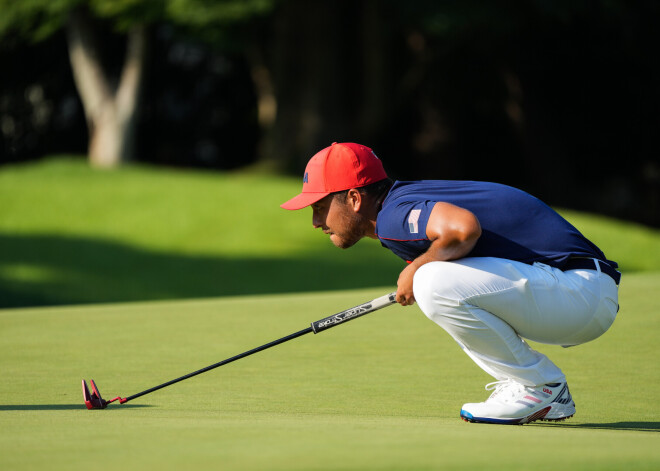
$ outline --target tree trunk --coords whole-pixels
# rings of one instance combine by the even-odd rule
[[[337,39],[341,16],[350,3],[345,0],[336,2],[310,2],[303,0],[291,0],[286,2],[280,2],[273,21],[273,39],[266,44],[267,55],[271,57],[268,63],[272,80],[268,85],[268,94],[261,95],[260,99],[271,94],[277,107],[265,108],[267,120],[261,124],[266,125],[261,140],[259,162],[261,166],[279,171],[299,171],[315,151],[337,140],[346,140],[353,120],[346,119],[346,79],[344,72],[351,69],[354,54],[344,62],[340,52],[342,44]]]
[[[350,0],[337,0],[330,2],[311,2],[307,0],[290,0],[279,3],[274,15],[272,37],[266,45],[266,65],[271,67],[267,93],[258,93],[259,98],[274,99],[276,106],[264,109],[275,114],[267,114],[260,148],[259,163],[269,169],[300,172],[314,153],[335,141],[357,141],[372,145],[392,119],[395,75],[396,59],[391,57],[391,35],[386,11],[377,0],[358,2]],[[266,88],[257,83],[257,90]]]
[[[147,36],[145,28],[141,26],[135,27],[128,32],[127,50],[118,86],[115,88],[103,67],[102,60],[89,13],[85,9],[77,8],[70,13],[67,25],[68,48],[74,79],[81,98],[88,126],[89,138],[88,151],[90,162],[94,167],[107,168],[114,167],[134,156],[137,116],[139,97],[144,70]]]
[[[246,56],[248,60],[250,68],[251,76],[257,101],[257,116],[261,134],[260,140],[257,147],[257,167],[263,170],[272,171],[276,171],[281,170],[276,160],[272,158],[273,153],[270,147],[272,130],[276,121],[278,104],[271,70],[267,66],[264,54],[257,41],[253,41],[248,48]]]

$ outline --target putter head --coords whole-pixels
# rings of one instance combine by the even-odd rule
[[[90,391],[85,380],[83,378],[82,383],[82,388],[84,400],[86,406],[88,410],[95,409],[106,409],[108,402],[101,397],[100,393],[93,380],[89,380],[92,387],[92,392],[90,395]]]

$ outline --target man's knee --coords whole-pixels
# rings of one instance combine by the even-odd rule
[[[431,262],[423,265],[417,269],[414,275],[413,282],[413,292],[417,301],[428,297],[431,295],[432,291],[434,275],[435,270],[430,267],[435,262]]]
[[[445,287],[451,284],[451,278],[442,274],[450,270],[451,262],[446,262],[439,261],[437,262],[432,262],[422,265],[415,273],[413,280],[413,290],[416,301],[423,312],[429,317],[437,313],[439,302],[443,296],[440,292]]]

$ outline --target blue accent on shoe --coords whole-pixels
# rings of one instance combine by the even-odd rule
[[[484,419],[478,419],[477,421],[479,422],[495,424],[510,425],[519,425],[522,419],[498,419],[486,418]]]
[[[470,413],[462,409],[460,412],[460,416],[465,420],[469,422],[476,423],[486,423],[497,424],[512,425],[516,425],[520,423],[522,419],[499,419],[480,417],[475,417]]]
[[[566,383],[564,387],[561,391],[557,396],[557,398],[554,402],[565,405],[571,403],[572,401],[572,397],[570,393],[567,383]]]

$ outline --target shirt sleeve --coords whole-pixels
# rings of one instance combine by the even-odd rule
[[[377,235],[383,245],[405,260],[410,262],[428,249],[430,242],[426,235],[426,228],[430,214],[436,202],[432,201],[419,201],[415,202],[401,202],[384,207],[379,214],[377,222]]]

